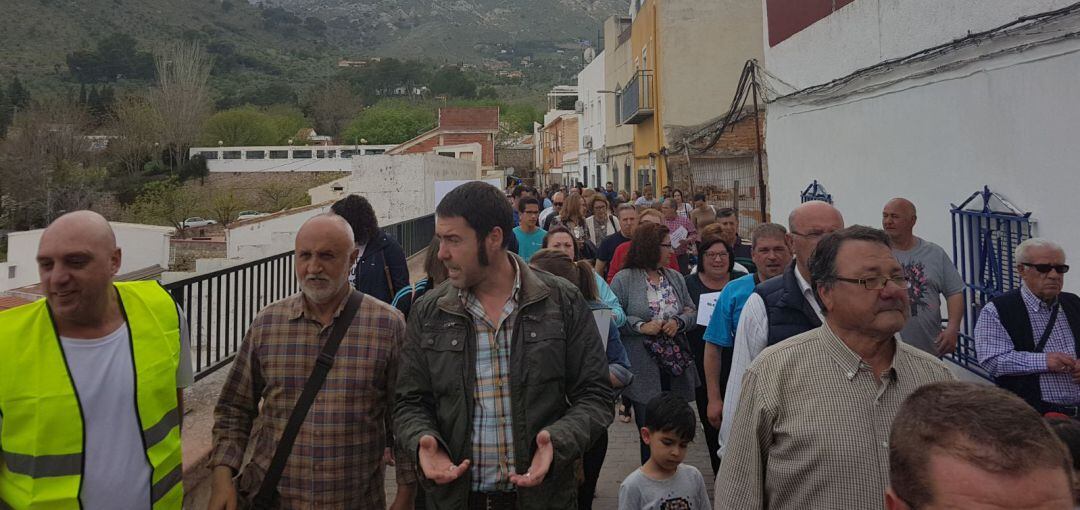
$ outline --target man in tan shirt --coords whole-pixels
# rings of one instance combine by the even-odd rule
[[[716,480],[715,509],[882,509],[888,480],[890,426],[903,400],[923,384],[954,378],[948,368],[937,359],[896,339],[896,334],[904,327],[909,308],[904,270],[892,255],[888,237],[880,230],[856,225],[827,235],[820,240],[810,264],[813,288],[825,317],[824,325],[766,349],[752,363],[744,376],[741,396],[719,474]]]

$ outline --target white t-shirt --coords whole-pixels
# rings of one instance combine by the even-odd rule
[[[136,411],[132,355],[127,324],[123,323],[116,331],[97,339],[84,339],[60,338],[83,413],[85,441],[85,468],[80,496],[84,509],[149,509],[152,471],[144,450]],[[181,320],[181,358],[177,373],[177,388],[189,387],[193,381],[189,337],[184,320]]]

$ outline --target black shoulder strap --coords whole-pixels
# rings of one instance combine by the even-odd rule
[[[1033,352],[1040,353],[1042,352],[1053,330],[1060,308],[1060,304],[1054,304],[1048,322],[1040,339]]]
[[[363,294],[354,290],[350,295],[347,303],[334,325],[331,333],[322,350],[288,421],[261,486],[253,501],[254,508],[273,508],[277,495],[277,487],[299,431],[332,366],[336,352],[342,340],[358,310]]]

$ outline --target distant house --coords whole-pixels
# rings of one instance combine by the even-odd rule
[[[431,153],[446,155],[454,154],[453,157],[479,160],[482,171],[492,170],[495,166],[495,138],[499,131],[499,107],[446,107],[439,109],[439,122],[437,127],[387,151],[389,155]],[[479,159],[475,152],[479,149]]]

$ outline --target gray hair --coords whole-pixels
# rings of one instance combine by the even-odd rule
[[[628,211],[632,211],[637,213],[636,207],[631,203],[621,203],[616,209],[616,217],[621,216],[621,212]]]
[[[676,203],[674,199],[672,198],[666,198],[660,203],[664,206],[665,206],[669,207],[673,209],[676,208]]]
[[[774,223],[762,223],[753,229],[751,236],[751,246],[755,248],[758,243],[759,239],[766,238],[777,238],[786,242],[787,229],[781,225]]]
[[[1019,263],[1028,262],[1027,253],[1030,248],[1049,248],[1059,251],[1064,255],[1065,251],[1059,244],[1044,238],[1031,238],[1022,242],[1015,248],[1014,255],[1015,262]]]

